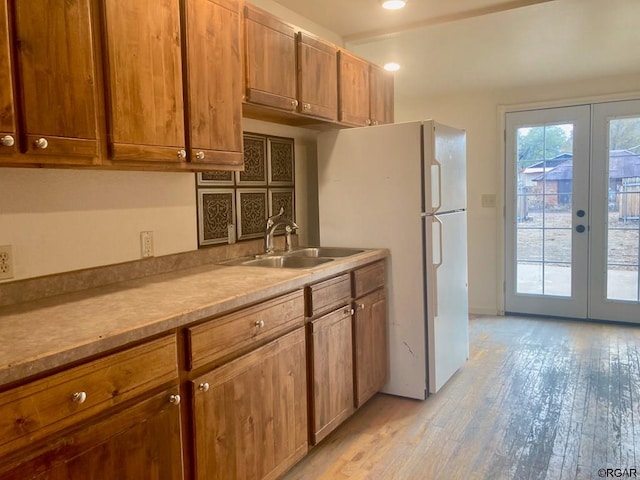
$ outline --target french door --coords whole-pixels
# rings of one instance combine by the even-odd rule
[[[505,310],[509,312],[633,322],[640,323],[640,284],[639,280],[640,242],[640,101],[626,101],[508,113],[506,117],[506,233]]]

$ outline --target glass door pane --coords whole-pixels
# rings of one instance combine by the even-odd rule
[[[640,254],[639,244],[640,234],[639,226],[640,212],[640,116],[636,117],[611,119],[609,123],[608,201],[607,242],[607,298],[613,300],[639,301],[639,283],[638,278]]]
[[[517,128],[517,225],[516,229],[517,243],[516,251],[517,293],[571,297],[572,270],[572,226],[573,124],[559,124]]]

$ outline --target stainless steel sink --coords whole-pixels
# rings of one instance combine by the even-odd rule
[[[223,262],[227,265],[246,266],[255,266],[277,268],[311,268],[333,260],[332,258],[317,258],[301,256],[295,256],[290,254],[288,255],[275,255],[265,256],[260,258],[240,259],[233,260],[228,262]]]
[[[294,250],[286,255],[290,256],[316,258],[341,258],[361,253],[365,250],[355,248],[337,247],[303,247]]]
[[[337,247],[298,247],[292,251],[280,252],[273,254],[264,254],[253,257],[246,257],[233,259],[223,262],[224,265],[235,266],[255,266],[275,268],[311,268],[341,258],[364,252],[362,249]]]

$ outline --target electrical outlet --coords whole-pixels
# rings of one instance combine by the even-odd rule
[[[4,246],[0,246],[0,280],[13,278],[13,260],[12,245],[6,245]]]
[[[154,256],[153,239],[153,231],[144,231],[140,233],[141,251],[141,257],[143,258],[150,257]]]

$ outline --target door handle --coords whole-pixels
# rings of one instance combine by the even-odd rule
[[[586,229],[584,225],[579,225],[576,227],[576,231],[579,233],[583,233]]]

